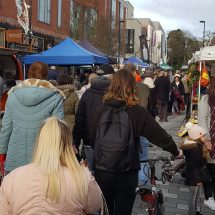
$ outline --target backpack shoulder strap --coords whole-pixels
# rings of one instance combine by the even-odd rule
[[[99,123],[101,119],[103,114],[107,109],[107,105],[104,104],[102,105],[97,109],[92,117],[92,124],[91,124],[92,126],[90,130],[90,142],[93,149],[94,147],[94,145],[96,137],[96,131]]]

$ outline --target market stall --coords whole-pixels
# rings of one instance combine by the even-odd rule
[[[128,59],[123,62],[124,65],[130,63],[135,64],[133,65],[139,66],[143,68],[147,68],[151,66],[150,65],[144,62],[140,59],[137,57],[132,57]]]
[[[27,65],[31,64],[37,61],[40,61],[45,63],[49,65],[84,65],[103,64],[108,63],[108,58],[103,56],[100,56],[94,53],[88,51],[79,45],[74,41],[70,38],[68,38],[64,40],[64,41],[50,49],[39,54],[30,55],[26,55],[23,59],[24,64]]]
[[[189,87],[191,90],[191,96],[189,121],[193,122],[194,123],[198,123],[198,105],[200,101],[201,97],[201,95],[205,94],[210,80],[210,76],[215,76],[215,46],[210,46],[212,47],[207,47],[201,48],[199,52],[194,53],[193,58],[189,61],[188,78],[188,83]],[[177,135],[179,136],[183,136],[188,131],[182,127]]]
[[[79,45],[90,52],[95,54],[99,56],[107,57],[108,59],[108,63],[111,64],[117,64],[117,59],[109,56],[106,54],[99,50],[88,41],[87,40],[83,40],[79,42]]]

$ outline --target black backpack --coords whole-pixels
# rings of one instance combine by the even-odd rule
[[[111,108],[111,107],[106,105],[106,111],[102,115],[97,127],[96,136],[94,147],[94,168],[100,170],[104,170],[117,173],[129,171],[132,167],[132,163],[136,154],[135,152],[134,137],[131,122],[128,115],[126,111],[127,107],[126,105],[118,109]]]

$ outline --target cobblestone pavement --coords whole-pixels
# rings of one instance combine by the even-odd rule
[[[162,184],[162,182],[157,182],[158,185],[162,190],[164,197],[165,215],[188,215],[188,205],[189,187],[185,186],[184,183],[184,179],[179,175],[181,174],[176,174],[172,182],[167,182],[166,184]],[[178,143],[183,140],[181,138],[176,137],[177,130],[180,126],[185,116],[184,115],[181,115],[177,116],[170,116],[169,118],[169,122],[162,122],[161,125],[170,135],[172,135],[177,144]],[[137,196],[134,205],[132,215],[143,215],[147,214],[146,209],[146,203],[145,203],[141,201],[139,196]],[[203,202],[204,200],[204,194],[202,190],[201,193],[201,197],[198,203],[198,210],[204,215],[215,215],[215,210],[214,212],[204,206]],[[156,147],[152,147],[148,149],[150,150],[149,158],[150,157],[166,156],[168,153],[162,151],[160,148]],[[158,178],[159,176],[159,163],[158,165]]]

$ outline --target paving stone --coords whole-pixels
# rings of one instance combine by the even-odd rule
[[[188,213],[188,211],[186,210],[175,208],[165,207],[165,212],[171,212],[173,215],[175,213],[176,215],[176,213],[181,215],[185,215],[186,214],[187,215]]]
[[[180,187],[180,191],[183,192],[189,192],[189,188],[185,187]]]
[[[178,194],[170,193],[164,193],[163,195],[166,197],[170,198],[174,198],[177,199],[178,198]]]
[[[177,207],[177,203],[171,202],[164,202],[164,206],[167,207],[171,207],[176,208]]]
[[[188,205],[182,204],[177,204],[177,208],[180,209],[184,210],[188,210]]]

